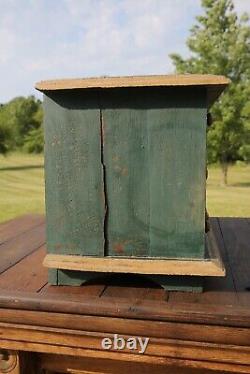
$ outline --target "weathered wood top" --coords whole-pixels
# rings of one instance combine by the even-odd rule
[[[175,292],[166,292],[158,286],[139,276],[117,275],[110,278],[91,282],[81,287],[61,286],[49,286],[47,282],[47,269],[41,265],[46,252],[45,243],[45,226],[43,216],[30,215],[21,217],[0,225],[0,322],[4,317],[4,311],[18,309],[23,318],[28,311],[63,313],[90,316],[117,317],[140,320],[185,322],[212,325],[239,326],[244,327],[250,326],[250,235],[250,218],[212,218],[211,222],[219,243],[227,274],[226,278],[208,277],[205,282],[205,292],[198,294]],[[15,318],[19,318],[17,313]]]
[[[43,81],[36,83],[35,88],[40,91],[44,92],[57,90],[88,89],[99,88],[103,89],[114,88],[143,87],[176,87],[199,86],[203,86],[207,88],[208,96],[208,106],[211,106],[212,104],[230,82],[230,80],[224,76],[214,75],[184,74],[186,75],[163,75],[141,76],[110,77],[109,77],[70,79],[60,79]]]

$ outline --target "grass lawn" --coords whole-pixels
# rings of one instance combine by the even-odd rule
[[[44,183],[43,156],[39,155],[30,155],[18,153],[14,153],[5,157],[0,155],[0,222],[8,220],[12,218],[29,212],[38,213],[44,213]],[[207,205],[210,216],[223,216],[250,217],[250,165],[238,165],[230,167],[228,177],[229,185],[225,187],[221,185],[221,170],[216,166],[209,167],[209,173],[207,195]]]
[[[250,165],[246,165],[241,165],[229,166],[228,179],[228,185],[224,187],[221,183],[222,179],[222,172],[218,166],[213,166],[209,168],[207,187],[207,208],[210,216],[239,217],[250,217]]]
[[[44,213],[44,181],[43,156],[39,155],[31,155],[15,153],[5,156],[0,155],[0,222],[2,222],[23,214],[31,212],[36,213]]]

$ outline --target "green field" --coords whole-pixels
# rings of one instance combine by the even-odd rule
[[[14,217],[30,212],[37,213],[35,212],[44,213],[44,180],[43,157],[38,155],[31,155],[15,153],[7,156],[0,155],[0,222],[5,221]]]
[[[5,157],[0,155],[0,223],[12,218],[30,212],[44,213],[44,182],[43,157],[39,155],[31,155],[15,153]],[[210,216],[225,216],[246,217],[250,217],[250,165],[236,165],[230,167],[228,177],[229,184],[226,187],[221,185],[221,172],[218,166],[213,166],[209,168],[209,172],[207,198],[207,205]]]

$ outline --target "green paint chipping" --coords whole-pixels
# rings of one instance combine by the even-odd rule
[[[107,197],[109,209],[108,226],[109,255],[118,256],[142,256],[176,258],[201,258],[204,254],[204,220],[205,198],[206,134],[206,98],[205,89],[169,89],[117,90],[105,93],[103,114],[105,131],[104,158],[106,169]]]
[[[50,98],[45,96],[44,104],[45,110],[45,182],[46,204],[48,250],[52,253],[58,253],[80,255],[90,255],[103,256],[103,250],[104,236],[103,229],[104,215],[103,180],[100,151],[100,117],[97,102],[98,97],[95,93],[89,94],[76,91],[67,95],[62,92],[50,94]]]
[[[205,171],[206,165],[206,88],[161,88],[139,88],[99,90],[74,90],[51,92],[45,96],[45,140],[46,198],[48,249],[50,253],[99,256],[121,256],[177,258],[204,258]],[[60,271],[60,278],[64,279]]]

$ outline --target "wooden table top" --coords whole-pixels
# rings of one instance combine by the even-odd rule
[[[0,308],[10,310],[64,313],[90,316],[117,317],[140,320],[185,322],[212,325],[250,327],[250,218],[212,218],[211,222],[219,243],[227,274],[225,278],[209,277],[205,279],[205,291],[201,294],[178,292],[167,292],[151,282],[140,276],[118,275],[91,282],[80,287],[64,286],[50,286],[47,282],[47,269],[41,265],[46,252],[45,237],[45,222],[43,216],[35,215],[27,215],[0,225]]]
[[[135,372],[139,374],[147,374],[186,373],[190,374],[219,373],[250,373],[250,247],[250,219],[212,218],[211,223],[217,237],[227,273],[225,278],[207,278],[205,282],[205,291],[201,294],[177,292],[168,292],[141,277],[119,275],[89,283],[80,287],[64,286],[49,286],[47,282],[47,269],[41,265],[46,252],[45,241],[45,225],[43,216],[28,215],[0,225],[0,350],[8,354],[9,361],[0,358],[0,371],[16,358],[23,366],[21,373],[38,373],[37,369],[30,369],[31,362],[50,373],[99,373],[106,374]],[[112,338],[115,334],[126,337],[148,337],[149,343],[144,354],[134,351],[103,350],[101,340],[107,337]]]

